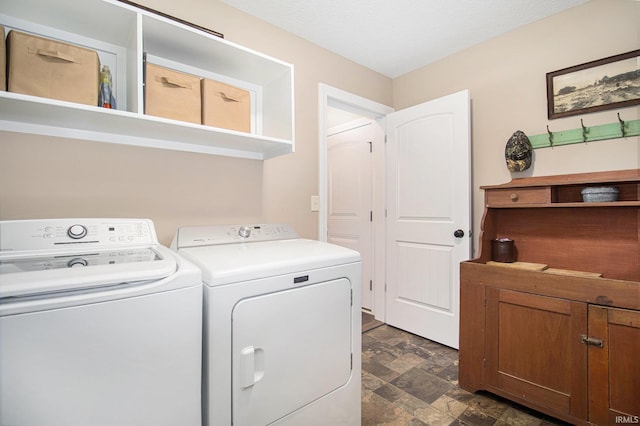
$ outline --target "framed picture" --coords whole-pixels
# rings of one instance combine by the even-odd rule
[[[547,88],[547,100],[548,118],[551,119],[629,106],[640,104],[640,49],[594,61],[552,72],[546,74]]]

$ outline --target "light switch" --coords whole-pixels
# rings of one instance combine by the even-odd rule
[[[315,195],[311,196],[311,210],[312,212],[316,212],[319,211],[319,196]]]

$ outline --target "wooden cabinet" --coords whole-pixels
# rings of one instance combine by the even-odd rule
[[[13,29],[63,41],[96,50],[102,64],[110,66],[118,109],[113,110],[9,92],[0,91],[0,130],[160,148],[257,159],[264,159],[292,152],[294,148],[293,66],[289,64],[227,41],[212,34],[116,0],[21,0],[0,2],[0,24],[7,32]],[[241,132],[144,115],[144,55],[149,62],[190,74],[223,82],[247,90],[251,97],[251,132]]]
[[[460,386],[470,391],[486,390],[574,424],[601,424],[640,423],[640,170],[514,179],[509,184],[485,187],[486,210],[483,218],[479,258],[461,263]],[[580,189],[593,186],[616,186],[621,190],[618,202],[586,203],[581,201]],[[502,264],[491,261],[491,239],[510,238],[515,242],[517,263]]]

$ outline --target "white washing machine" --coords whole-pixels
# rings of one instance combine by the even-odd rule
[[[201,350],[202,290],[200,269],[158,244],[153,224],[150,220],[127,219],[53,219],[51,220],[0,221],[0,425],[58,426],[201,425]]]
[[[203,424],[208,426],[249,425],[361,425],[361,260],[358,252],[323,242],[299,238],[291,226],[264,224],[248,226],[183,227],[179,228],[171,247],[202,269],[204,297]]]

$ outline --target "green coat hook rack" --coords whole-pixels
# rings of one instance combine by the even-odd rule
[[[534,149],[589,142],[630,137],[631,136],[640,136],[640,120],[634,120],[626,121],[622,120],[618,112],[618,122],[608,124],[592,126],[588,127],[584,125],[583,119],[581,119],[581,127],[564,131],[552,132],[547,124],[547,131],[548,132],[528,137]]]

